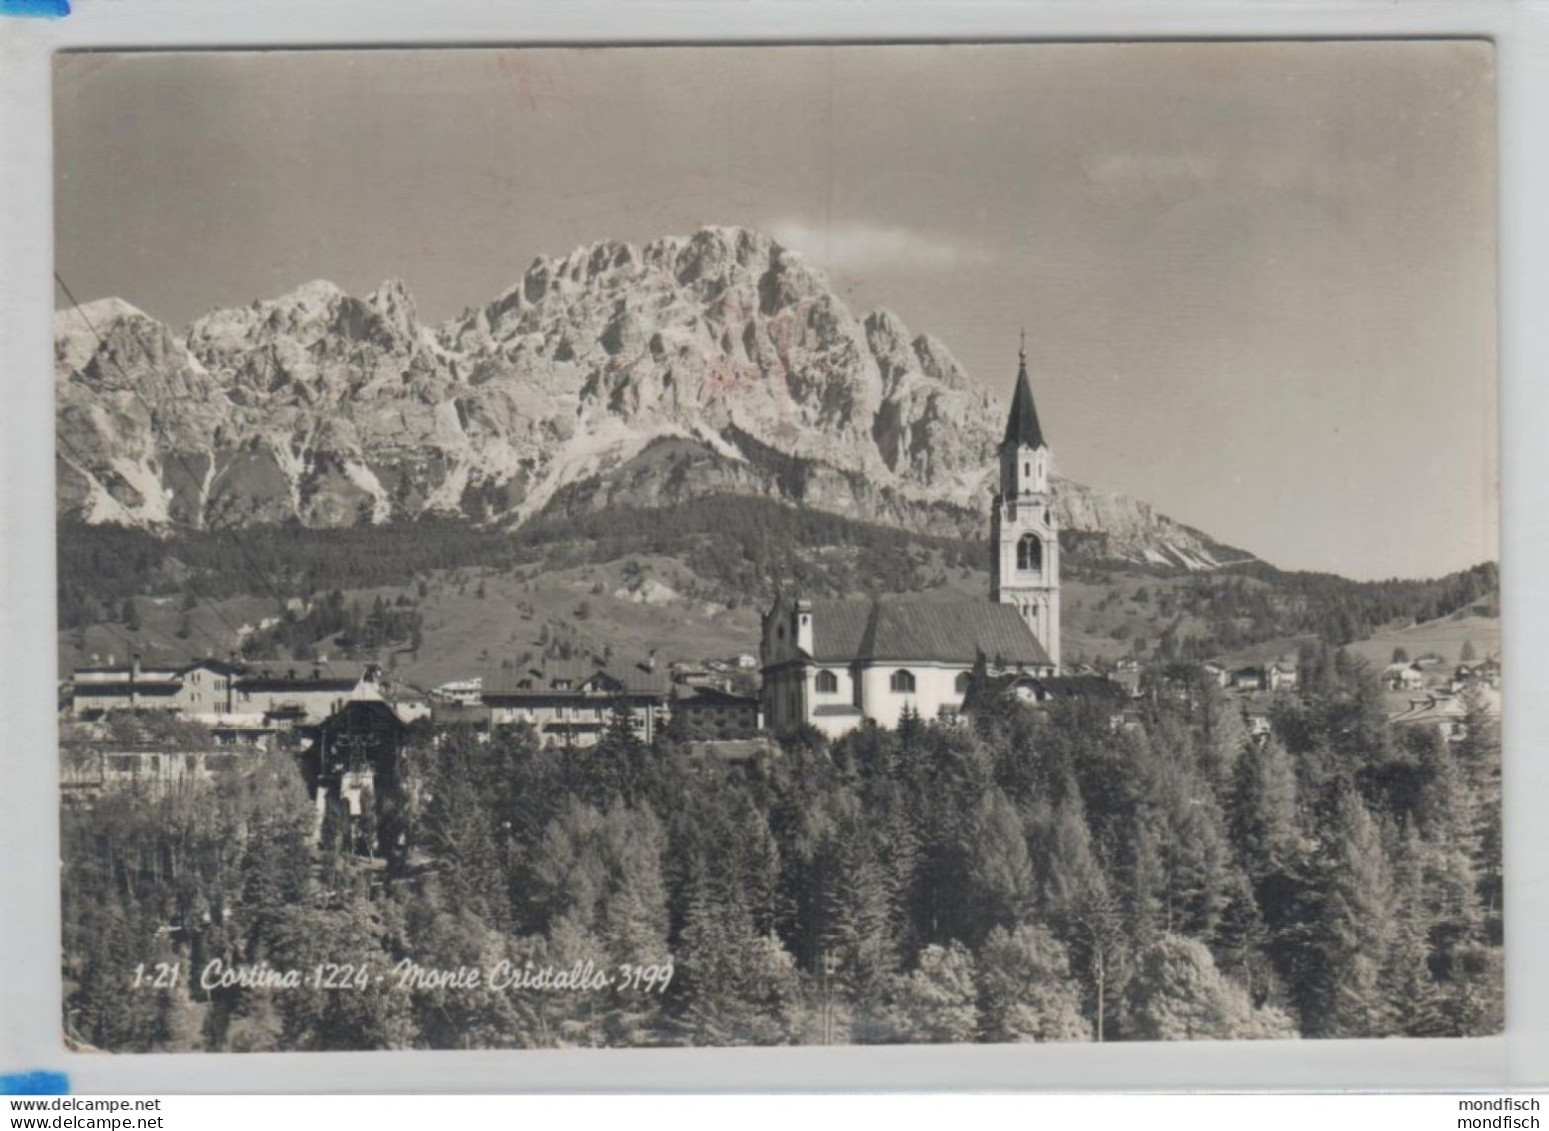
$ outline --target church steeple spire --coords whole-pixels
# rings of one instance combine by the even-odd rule
[[[1024,328],[1019,353],[1019,369],[1005,435],[1001,446],[1014,445],[1035,448],[1047,446],[1042,434],[1035,406],[1026,364],[1025,330]]]
[[[999,451],[1000,485],[992,513],[991,534],[995,549],[991,574],[991,599],[1016,607],[1037,640],[1042,644],[1056,672],[1060,663],[1060,589],[1058,529],[1049,482],[1051,454],[1040,427],[1027,370],[1024,329],[1019,350],[1019,369],[1005,435]]]

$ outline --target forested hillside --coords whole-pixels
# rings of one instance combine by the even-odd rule
[[[127,793],[64,815],[66,1026],[73,1039],[102,1049],[308,1049],[1415,1036],[1494,1033],[1502,1026],[1499,746],[1485,711],[1470,711],[1467,739],[1445,750],[1433,729],[1390,731],[1370,672],[1336,652],[1307,655],[1305,698],[1279,704],[1272,738],[1250,743],[1237,709],[1200,680],[1191,696],[1159,697],[1132,726],[1114,727],[1109,708],[1078,699],[1043,713],[1010,701],[969,728],[907,719],[897,731],[869,729],[832,744],[809,732],[786,736],[782,756],[743,770],[697,760],[669,734],[647,748],[621,719],[592,750],[541,749],[520,729],[484,743],[467,734],[413,744],[407,808],[395,813],[414,850],[401,870],[368,860],[330,824],[315,851],[304,787],[287,758],[159,799]],[[402,983],[407,962],[435,970],[572,968],[589,961],[597,971],[649,968],[650,977],[587,992]],[[345,978],[344,988],[200,988],[200,975],[214,960]],[[180,967],[177,983],[130,992],[140,962]]]
[[[716,496],[653,510],[588,510],[537,518],[511,534],[439,520],[322,530],[289,524],[242,535],[188,531],[164,538],[122,527],[61,524],[59,538],[61,660],[66,669],[93,651],[227,651],[271,646],[301,658],[313,650],[384,657],[389,646],[412,671],[420,650],[410,621],[428,594],[445,602],[474,601],[505,578],[555,576],[603,565],[626,577],[652,559],[678,563],[669,584],[699,609],[765,608],[780,585],[824,597],[897,592],[978,596],[988,591],[988,545],[975,539],[927,536],[764,500]],[[1440,579],[1357,582],[1327,574],[1291,573],[1255,561],[1208,572],[1107,560],[1089,538],[1067,535],[1065,620],[1074,655],[1204,659],[1265,641],[1314,637],[1339,645],[1364,639],[1382,627],[1432,620],[1476,605],[1484,615],[1497,616],[1498,568],[1491,562]],[[653,632],[668,649],[703,637],[682,603],[661,605]],[[478,609],[481,618],[569,620],[579,595],[560,591],[554,609]],[[359,632],[378,599],[395,609],[400,632]],[[162,614],[163,632],[152,630],[157,607],[175,601],[179,615]],[[431,626],[417,638],[431,653],[441,646]],[[355,630],[335,640],[356,602]],[[260,636],[256,626],[267,618],[281,622]],[[235,630],[246,624],[256,633],[238,642]],[[731,647],[751,647],[741,627]]]

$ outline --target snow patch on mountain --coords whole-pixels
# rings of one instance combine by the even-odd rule
[[[711,227],[638,245],[610,240],[535,259],[518,281],[487,303],[435,327],[422,322],[408,286],[390,278],[362,299],[319,279],[273,299],[204,314],[179,335],[123,300],[105,299],[55,316],[56,396],[61,435],[87,458],[61,456],[60,509],[85,521],[150,525],[299,521],[326,527],[442,513],[516,526],[565,497],[566,505],[670,502],[713,490],[750,493],[880,522],[933,528],[946,507],[972,517],[986,506],[1005,408],[964,370],[946,345],[885,310],[854,316],[814,266],[764,234],[741,228]],[[1103,533],[1108,552],[1138,560],[1209,569],[1214,561],[1208,540],[1135,502],[1068,484],[1057,490],[1066,527]],[[714,456],[709,462],[648,457],[665,440],[682,440]],[[572,491],[595,480],[607,489]]]

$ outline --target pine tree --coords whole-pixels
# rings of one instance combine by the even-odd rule
[[[1392,1010],[1395,1031],[1405,1036],[1418,1037],[1444,1035],[1446,1023],[1441,1014],[1441,991],[1432,969],[1433,912],[1426,891],[1426,858],[1433,852],[1411,828],[1404,836],[1394,857],[1393,873],[1395,933],[1383,975],[1384,989]]]
[[[921,1043],[961,1043],[972,1041],[980,1028],[973,954],[959,942],[930,946],[922,950],[915,970],[892,978],[885,1005],[876,1012],[860,1035],[866,1041]]]
[[[1272,994],[1273,971],[1266,952],[1270,933],[1260,913],[1250,881],[1242,870],[1233,870],[1227,886],[1227,900],[1219,924],[1210,942],[1220,969],[1240,982],[1254,1005],[1263,1004]]]
[[[1233,775],[1230,831],[1240,859],[1249,876],[1256,884],[1289,870],[1298,848],[1296,777],[1288,755],[1276,739],[1271,737],[1260,743],[1249,746],[1238,761]]]
[[[971,944],[981,939],[994,927],[1010,927],[1025,921],[1031,912],[1035,897],[1035,879],[1020,818],[1012,804],[998,789],[994,789],[980,801],[964,849],[971,893],[965,901],[965,915],[958,925],[959,936]]]
[[[448,899],[469,909],[487,923],[497,926],[508,924],[513,916],[508,887],[511,877],[502,860],[502,828],[497,823],[498,797],[493,797],[482,778],[480,744],[467,736],[453,735],[443,744],[425,776],[422,806],[416,829],[422,850],[438,863],[437,883],[445,888]]]
[[[573,800],[548,826],[526,872],[533,922],[550,933],[567,923],[594,939],[604,950],[594,958],[616,963],[663,962],[668,955],[666,890],[661,865],[665,837],[653,812],[619,806],[604,813]]]
[[[991,1042],[1062,1041],[1084,1041],[1092,1038],[1092,1028],[1081,1012],[1081,989],[1071,974],[1068,956],[1064,946],[1044,928],[1025,924],[1012,930],[1001,927],[992,930],[977,954],[976,963],[980,1028],[978,1039]]]
[[[1452,747],[1473,803],[1471,849],[1470,853],[1480,882],[1481,897],[1491,933],[1498,937],[1503,898],[1501,865],[1502,851],[1501,755],[1499,727],[1484,687],[1476,680],[1463,693],[1464,714],[1462,736]]]
[[[888,877],[873,835],[858,821],[851,820],[840,831],[830,847],[827,882],[824,886],[826,910],[822,950],[823,960],[836,965],[843,986],[854,999],[863,1002],[873,999],[898,962],[897,945],[892,929],[893,900]]]
[[[1315,913],[1308,918],[1309,946],[1298,977],[1304,1031],[1312,1037],[1377,1037],[1391,1032],[1391,1008],[1381,985],[1382,972],[1397,933],[1394,893],[1377,825],[1354,789],[1339,793],[1324,855],[1319,861],[1314,885]]]
[[[679,1028],[693,1045],[781,1044],[794,1039],[801,1025],[800,982],[794,960],[773,933],[759,934],[736,882],[712,863],[705,862],[694,880],[679,954],[682,982],[678,987]]]
[[[1091,1017],[1096,1041],[1111,1035],[1117,992],[1122,984],[1127,930],[1124,913],[1094,852],[1079,793],[1072,786],[1033,832],[1038,856],[1043,863],[1040,907],[1069,953],[1071,968],[1084,989],[1085,1007]]]
[[[408,997],[387,980],[380,983],[369,977],[352,977],[356,971],[388,971],[395,961],[388,945],[394,930],[386,906],[373,903],[360,887],[341,893],[330,907],[290,906],[281,915],[271,939],[272,965],[280,970],[317,971],[321,965],[326,976],[349,978],[348,987],[334,989],[305,978],[300,986],[276,995],[275,1006],[281,1022],[280,1047],[285,1050],[326,1051],[361,1049],[401,1049],[409,1047],[412,1037],[412,1012]]]
[[[1410,836],[1398,855],[1399,865],[1416,867],[1422,874],[1414,886],[1425,893],[1426,932],[1434,949],[1439,969],[1446,970],[1452,948],[1479,935],[1483,919],[1474,861],[1478,856],[1479,841],[1475,825],[1478,809],[1467,777],[1461,773],[1452,753],[1433,730],[1417,736],[1421,785],[1417,808],[1418,823],[1423,836]]]
[[[1196,940],[1170,935],[1161,938],[1141,952],[1125,993],[1125,1036],[1142,1040],[1165,1040],[1281,1038],[1297,1035],[1285,1015],[1274,1009],[1254,1009],[1245,992],[1217,971],[1208,949]]]
[[[1443,993],[1440,1009],[1445,1022],[1445,1034],[1451,1036],[1482,1036],[1499,1034],[1503,1029],[1505,1009],[1502,948],[1471,944],[1460,948],[1453,958],[1451,978]]]

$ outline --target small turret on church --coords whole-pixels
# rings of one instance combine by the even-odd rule
[[[1058,670],[1060,662],[1060,600],[1058,530],[1048,486],[1050,452],[1039,423],[1027,370],[1025,340],[1019,355],[1019,371],[1005,434],[999,450],[1000,490],[996,496],[992,516],[992,601],[1015,606]]]

